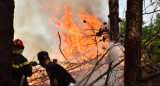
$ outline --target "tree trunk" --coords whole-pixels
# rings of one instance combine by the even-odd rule
[[[113,41],[119,41],[117,40],[119,33],[119,0],[109,0],[109,14],[108,18],[109,16],[110,30],[110,40]],[[108,81],[109,83],[110,76],[110,72],[108,72],[107,75],[105,83],[105,86],[108,86],[109,85]],[[110,52],[112,51],[109,51],[108,58],[107,59],[113,58],[113,56]],[[111,68],[109,67],[113,65],[111,65],[110,64],[108,69]]]
[[[0,86],[11,86],[11,69],[12,57],[12,53],[13,37],[14,32],[13,25],[14,9],[14,0],[0,0],[0,79],[1,77],[0,82]]]
[[[109,0],[109,14],[110,28],[110,40],[111,40],[115,41],[118,37],[119,33],[119,0]]]
[[[142,8],[143,0],[127,0],[127,5],[126,22],[126,26],[125,43],[125,61],[124,78],[124,83],[125,85],[123,86],[141,86],[141,40],[142,24]]]

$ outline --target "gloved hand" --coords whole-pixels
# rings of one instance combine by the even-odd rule
[[[33,66],[35,66],[39,64],[35,61],[31,61],[30,64]]]

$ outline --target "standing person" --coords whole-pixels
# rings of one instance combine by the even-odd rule
[[[13,56],[12,71],[12,85],[10,86],[29,86],[28,84],[27,77],[32,75],[32,67],[30,63],[28,61],[22,54],[23,50],[24,50],[24,46],[22,41],[18,39],[17,39],[13,41]]]
[[[51,86],[76,86],[75,84],[76,82],[73,78],[63,67],[59,65],[55,62],[51,62],[50,59],[49,54],[48,56],[48,52],[44,51],[42,51],[38,53],[38,59],[40,63],[41,66],[45,68],[46,68],[47,73],[49,77]]]

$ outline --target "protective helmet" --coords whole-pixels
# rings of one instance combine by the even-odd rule
[[[23,42],[19,39],[15,39],[13,42],[13,46],[19,48],[24,48]]]

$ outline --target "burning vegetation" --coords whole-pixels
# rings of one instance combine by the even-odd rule
[[[44,66],[42,62],[47,60],[47,62],[55,64],[62,68],[64,67],[67,74],[73,81],[64,83],[67,84],[75,84],[75,80],[67,73],[68,70],[77,81],[77,86],[142,86],[140,85],[149,86],[159,86],[159,79],[160,75],[159,64],[160,33],[160,13],[159,15],[160,7],[160,0],[127,0],[127,10],[123,10],[126,16],[124,20],[119,18],[119,0],[107,0],[109,6],[100,6],[104,4],[98,4],[107,1],[105,0],[61,0],[54,0],[57,3],[52,3],[53,0],[39,0],[38,4],[33,3],[38,1],[31,0],[32,4],[21,2],[19,2],[23,0],[17,0],[25,11],[25,17],[18,13],[16,15],[20,16],[18,19],[19,24],[15,25],[16,27],[21,28],[28,28],[25,26],[31,26],[33,30],[32,25],[42,29],[40,34],[44,31],[51,31],[48,35],[44,34],[37,37],[30,35],[37,34],[32,30],[33,33],[28,32],[23,32],[22,39],[28,37],[29,41],[27,40],[31,49],[37,50],[32,47],[36,45],[38,51],[47,49],[51,53],[56,57],[50,62],[50,58],[48,52],[42,52],[38,53],[38,59],[43,67],[50,65],[48,63],[44,64]],[[26,77],[30,76],[32,72],[31,65],[34,66],[34,62],[37,65],[37,63],[33,61],[29,62],[24,58],[26,61],[19,64],[20,59],[14,58],[14,54],[21,54],[17,57],[23,57],[22,52],[24,48],[22,41],[18,39],[17,41],[12,41],[14,37],[14,11],[15,6],[14,1],[16,0],[1,0],[0,9],[0,37],[1,41],[0,46],[0,60],[1,68],[0,75],[2,79],[0,81],[0,86],[9,86],[12,84],[28,84]],[[47,72],[39,66],[33,68],[34,75],[28,79],[30,86],[45,86],[49,85],[48,75],[51,75],[49,70],[46,70]],[[45,2],[45,4],[40,7],[41,13],[45,13],[44,20],[47,16],[49,21],[45,20],[49,25],[42,27],[39,25],[45,22],[37,23],[40,18],[36,16],[36,19],[32,16],[33,9],[28,11],[23,8],[25,4],[27,9],[31,7],[31,4],[34,8],[39,4],[41,4]],[[109,15],[107,14],[109,20],[109,24],[102,19],[99,15],[101,15],[95,6],[99,6],[98,10],[103,10],[100,8],[109,7]],[[56,50],[53,53],[53,42],[57,43],[54,38],[51,42],[49,38],[57,36],[59,43]],[[30,74],[18,73],[21,72],[27,72],[20,69],[28,66]],[[64,79],[69,80],[70,79],[65,77],[61,78],[57,77],[56,78],[60,86],[60,80]],[[151,15],[151,19],[146,21],[143,17],[147,17],[144,15],[147,15],[148,20],[148,15]],[[40,41],[33,42],[31,45],[29,42],[34,41],[33,37]],[[54,81],[54,77],[49,77],[53,80],[52,86],[55,82],[56,86],[58,84]],[[32,19],[36,20],[36,23],[31,22],[27,23]],[[9,74],[14,75],[15,80],[11,81],[12,76]],[[14,48],[20,45],[19,50]],[[63,73],[54,75],[61,75],[60,77],[64,74]],[[98,13],[93,12],[93,8]],[[34,55],[35,55],[32,51],[28,51]],[[38,14],[40,13],[34,12],[33,14]],[[55,68],[51,67],[50,69],[52,70]],[[43,40],[48,40],[48,44],[46,41]],[[92,7],[91,4],[95,4]],[[27,33],[27,36],[23,35]],[[14,68],[16,70],[10,70]],[[120,1],[120,2],[125,1],[125,0]],[[78,9],[78,11],[74,9]]]
[[[81,9],[75,14],[72,14],[70,7],[67,5],[63,7],[65,8],[57,8],[49,3],[49,1],[47,1],[47,5],[41,6],[41,10],[46,12],[46,13],[51,16],[48,20],[48,22],[54,26],[59,29],[57,31],[53,30],[53,35],[56,35],[57,39],[61,40],[60,41],[59,46],[57,49],[60,51],[56,51],[53,53],[57,56],[54,57],[59,57],[61,62],[57,63],[60,64],[68,70],[76,80],[77,81],[77,85],[81,86],[88,85],[92,86],[93,85],[102,85],[106,83],[111,85],[119,83],[123,82],[121,74],[122,75],[123,74],[121,70],[122,66],[117,66],[121,63],[122,63],[123,59],[119,60],[118,58],[123,56],[123,54],[118,54],[124,50],[119,49],[123,47],[119,44],[115,42],[116,43],[111,43],[109,39],[110,37],[109,32],[110,34],[109,24],[108,26],[107,22],[102,22],[96,15],[92,15],[91,13],[86,12]],[[35,85],[41,85],[48,84],[48,78],[46,77],[46,73],[45,73],[41,70],[35,69],[35,73],[30,79],[29,77],[30,84]],[[57,12],[62,11],[63,9],[64,16],[60,18],[58,18],[55,16]],[[47,12],[46,11],[47,7],[48,8],[55,10],[53,12],[51,11]],[[106,80],[102,78],[107,78],[107,80]],[[62,10],[57,10],[57,9],[61,9]]]

